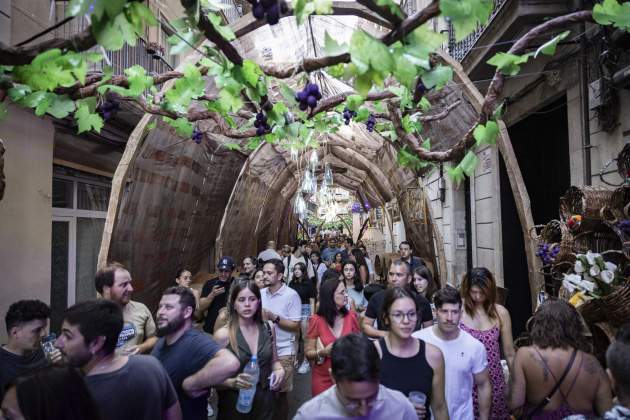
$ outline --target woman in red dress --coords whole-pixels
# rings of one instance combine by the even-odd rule
[[[305,355],[312,363],[312,397],[316,396],[332,386],[333,382],[330,374],[331,362],[330,354],[335,340],[348,334],[361,332],[356,313],[347,309],[348,297],[344,282],[338,278],[325,281],[321,286],[317,313],[310,318],[305,347]]]

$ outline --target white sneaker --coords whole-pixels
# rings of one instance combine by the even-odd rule
[[[310,367],[308,361],[304,360],[300,366],[297,371],[299,375],[300,374],[305,374],[309,372],[310,371]]]
[[[210,403],[208,403],[207,406],[207,417],[210,418],[214,416],[214,412],[212,407]]]

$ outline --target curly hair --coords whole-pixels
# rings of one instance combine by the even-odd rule
[[[18,326],[21,324],[34,320],[44,320],[50,318],[51,310],[48,305],[38,300],[21,300],[12,304],[6,314],[5,319],[7,334],[14,327]]]
[[[529,334],[531,339],[532,344],[542,349],[549,348],[561,348],[565,349],[570,348],[578,349],[587,352],[591,350],[583,334],[583,327],[580,315],[574,307],[567,302],[560,300],[548,300],[539,307],[528,323]]]

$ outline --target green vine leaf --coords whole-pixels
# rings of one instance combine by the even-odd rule
[[[439,65],[434,68],[430,71],[424,73],[422,77],[422,81],[428,90],[435,87],[438,90],[443,88],[452,78],[453,74],[453,69],[449,66],[445,66]]]
[[[418,107],[422,110],[423,113],[427,113],[431,108],[432,106],[429,100],[428,100],[424,95],[418,103]]]
[[[478,147],[485,144],[492,145],[496,144],[496,140],[498,136],[499,132],[498,124],[494,121],[489,120],[485,125],[479,123],[475,128],[473,132],[473,136],[476,141],[476,146]]]
[[[92,4],[92,0],[70,0],[70,1],[66,9],[66,17],[74,16],[83,15],[87,13],[91,4]]]
[[[376,5],[388,8],[391,13],[403,19],[404,15],[398,4],[391,0],[376,0]]]
[[[469,177],[473,177],[475,170],[479,163],[479,159],[474,152],[470,149],[459,164],[458,166],[461,167],[462,171]]]
[[[398,152],[397,157],[397,161],[400,166],[409,168],[413,170],[420,170],[425,168],[431,165],[431,163],[422,160],[405,145]]]
[[[452,182],[457,185],[459,185],[463,180],[464,182],[465,176],[463,170],[459,164],[458,166],[454,167],[446,166],[445,168],[447,172],[447,175]]]
[[[331,37],[326,30],[324,41],[324,50],[325,54],[329,56],[333,56],[343,54],[347,52],[349,48],[347,44],[339,44]]]
[[[218,15],[210,12],[207,16],[209,20],[214,28],[226,41],[232,41],[237,38],[232,30],[229,26],[222,26],[221,24],[223,21],[222,17]]]
[[[243,61],[242,72],[243,77],[252,87],[256,87],[260,79],[264,74],[261,69],[259,65],[251,60],[247,59]]]
[[[348,109],[352,111],[356,111],[364,102],[364,100],[363,96],[354,94],[353,95],[349,95],[346,99],[346,105]]]
[[[136,42],[136,34],[133,26],[123,14],[119,14],[115,19],[108,19],[106,18],[98,19],[94,16],[92,20],[91,30],[98,43],[106,49],[112,51],[120,50],[126,42],[131,46],[135,46]]]
[[[494,8],[494,0],[440,0],[439,5],[443,16],[449,18],[455,29],[455,37],[456,41],[460,41],[477,29],[478,26],[486,24]]]
[[[81,134],[81,133],[93,130],[99,133],[104,124],[103,119],[95,112],[96,102],[95,98],[88,98],[88,99],[77,101],[76,110],[74,116],[78,124],[78,133]]]
[[[593,19],[598,23],[602,25],[612,25],[617,28],[627,31],[630,31],[630,2],[625,2],[620,4],[617,0],[605,0],[600,4],[595,4],[593,11]]]
[[[75,102],[66,95],[55,95],[55,96],[50,107],[48,108],[47,113],[51,115],[56,118],[61,119],[65,118],[69,115],[76,110]]]
[[[163,121],[170,125],[170,126],[174,128],[177,134],[184,138],[191,138],[194,128],[192,124],[185,118],[172,119],[168,117],[163,117]]]
[[[532,53],[521,55],[517,55],[506,53],[501,52],[496,54],[490,59],[486,62],[489,64],[498,68],[498,69],[502,74],[512,76],[517,75],[521,69],[521,65],[526,64],[532,54]]]
[[[228,143],[225,143],[223,144],[225,148],[226,148],[229,150],[236,151],[240,151],[241,149],[241,148],[240,144],[232,142]]]
[[[538,48],[532,57],[537,58],[540,53],[546,55],[551,56],[555,54],[558,43],[565,39],[571,32],[567,30],[556,36]]]
[[[141,65],[135,65],[124,70],[124,72],[128,80],[128,88],[120,86],[106,84],[98,87],[97,90],[100,94],[104,94],[108,91],[114,92],[122,96],[131,97],[139,97],[147,89],[153,86],[153,77],[146,75],[146,71]]]

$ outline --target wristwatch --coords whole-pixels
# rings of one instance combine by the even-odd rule
[[[281,321],[280,315],[277,315],[275,319],[271,321],[276,324],[280,322],[280,319]]]

